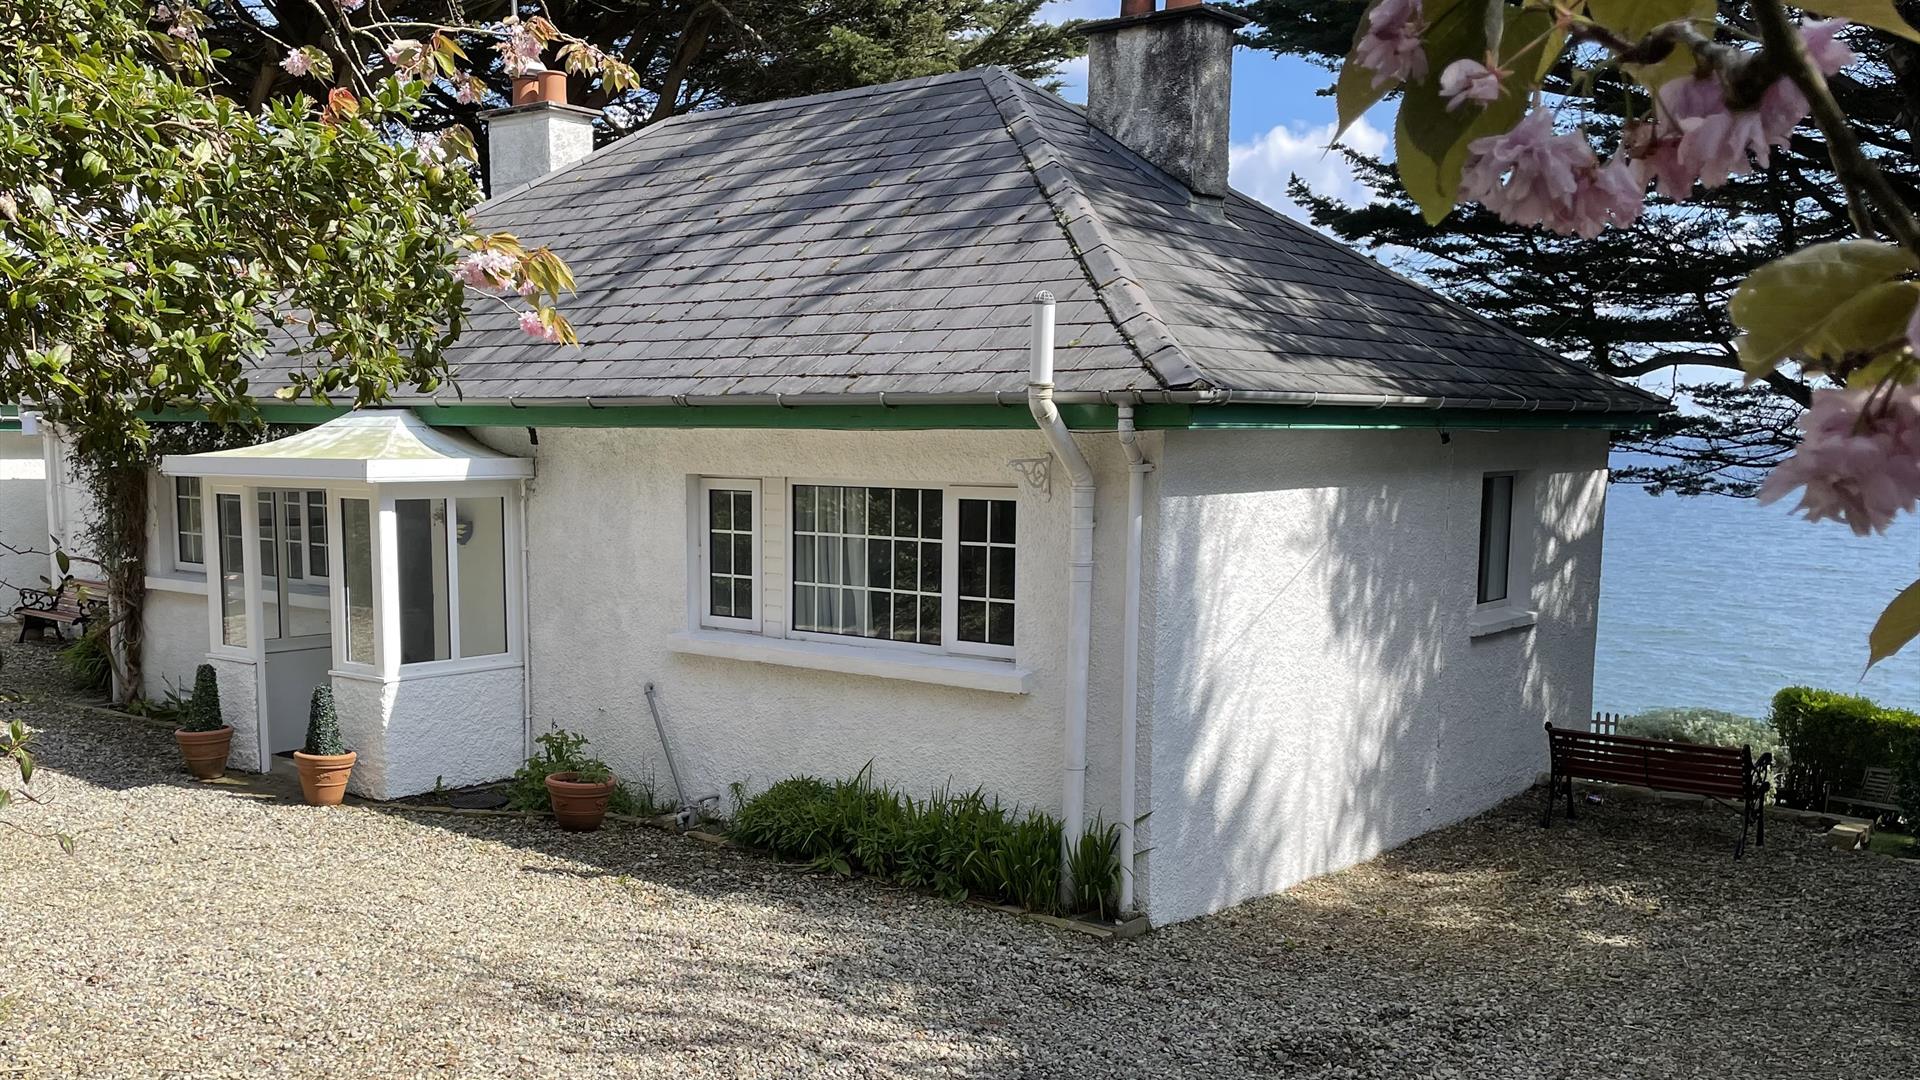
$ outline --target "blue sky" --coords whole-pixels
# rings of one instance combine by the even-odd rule
[[[1366,189],[1354,181],[1341,158],[1325,153],[1335,117],[1333,99],[1316,93],[1331,82],[1331,74],[1297,59],[1277,57],[1270,52],[1242,48],[1235,51],[1231,125],[1233,148],[1231,181],[1237,188],[1281,210],[1299,215],[1284,195],[1289,175],[1298,172],[1315,190],[1357,201],[1366,198]],[[1039,18],[1053,23],[1076,18],[1103,18],[1118,14],[1120,0],[1054,0],[1042,7]],[[1369,116],[1347,133],[1346,142],[1363,152],[1378,153],[1386,148],[1385,120]],[[1084,103],[1086,70],[1083,58],[1061,70],[1064,97]]]

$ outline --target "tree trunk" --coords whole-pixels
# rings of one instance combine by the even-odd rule
[[[106,469],[97,507],[101,537],[107,541],[99,553],[107,579],[110,616],[109,654],[114,660],[116,699],[122,701],[141,696],[146,531],[148,510],[148,478],[144,468],[117,466]]]

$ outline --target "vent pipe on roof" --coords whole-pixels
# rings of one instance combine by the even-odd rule
[[[488,195],[495,199],[589,155],[593,149],[593,123],[596,111],[567,104],[567,75],[562,71],[540,70],[513,77],[510,107],[481,113],[488,132]]]
[[[1223,199],[1227,192],[1231,58],[1237,29],[1251,22],[1246,17],[1194,0],[1168,0],[1165,10],[1155,10],[1155,0],[1122,0],[1120,17],[1082,24],[1089,51],[1088,113],[1093,124],[1187,186],[1193,195],[1205,200]]]

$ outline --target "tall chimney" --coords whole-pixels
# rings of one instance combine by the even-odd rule
[[[1121,16],[1081,25],[1089,51],[1088,113],[1093,124],[1183,183],[1199,198],[1217,201],[1227,193],[1231,59],[1236,30],[1252,20],[1196,0],[1168,0],[1165,10],[1155,10],[1155,0],[1121,0]]]
[[[541,70],[513,77],[511,107],[480,113],[488,128],[488,196],[498,198],[550,172],[579,160],[592,152],[595,111],[567,104],[566,76],[563,71]]]

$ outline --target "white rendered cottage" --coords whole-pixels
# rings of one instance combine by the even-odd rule
[[[1166,924],[1353,863],[1521,791],[1544,767],[1542,720],[1584,716],[1589,705],[1609,429],[1646,422],[1662,406],[1449,303],[1226,187],[1227,85],[1235,15],[1192,6],[1091,24],[1088,110],[995,69],[678,117],[587,155],[590,112],[540,99],[491,116],[494,177],[535,177],[486,203],[479,224],[554,246],[577,273],[578,351],[529,342],[506,315],[482,308],[456,351],[460,392],[359,414],[276,406],[270,419],[320,425],[277,444],[165,461],[149,579],[148,692],[214,657],[241,769],[297,743],[308,687],[332,681],[364,796],[386,798],[502,777],[553,726],[583,732],[618,771],[669,785],[644,690],[653,685],[689,797],[862,768],[916,792],[949,783],[1082,820],[1123,824],[1126,903]]]

